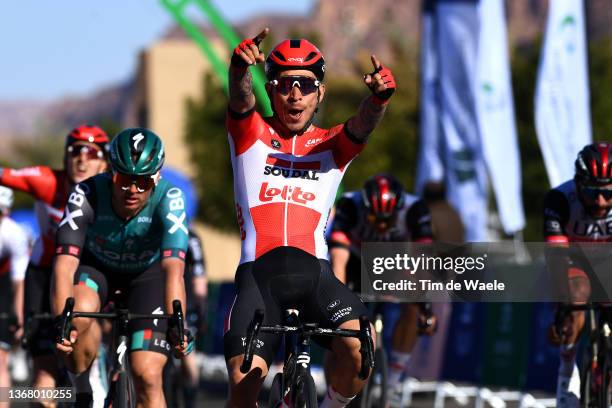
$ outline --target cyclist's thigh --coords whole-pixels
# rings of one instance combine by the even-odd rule
[[[98,295],[100,303],[100,307],[103,307],[106,303],[108,299],[109,288],[108,281],[103,271],[99,267],[87,264],[82,262],[79,266],[74,276],[73,284],[79,286],[83,286],[88,288]]]
[[[249,262],[239,266],[236,272],[235,279],[236,296],[226,320],[224,339],[224,352],[226,361],[244,353],[244,340],[246,336],[247,330],[256,309],[264,309],[264,325],[282,324],[282,315],[279,307],[273,302],[265,302],[252,272],[253,263]],[[264,359],[269,367],[273,360],[280,345],[281,336],[269,334],[260,334],[254,353]]]
[[[307,321],[318,322],[321,327],[333,328],[337,328],[344,323],[351,320],[358,319],[361,315],[365,315],[369,316],[369,311],[356,294],[334,277],[330,264],[324,260],[320,260],[321,268],[321,275],[316,292],[310,299],[310,303],[305,306],[303,321]],[[329,349],[331,344],[331,338],[327,337],[314,338],[319,344]]]
[[[160,263],[156,262],[145,271],[132,278],[128,286],[127,297],[127,307],[131,313],[152,315],[170,313],[165,306],[165,284]],[[166,337],[167,325],[167,319],[136,319],[129,322],[129,333],[131,341],[130,352],[139,351],[149,351],[166,355],[170,353],[171,347]],[[112,281],[116,281],[117,275]]]
[[[55,345],[53,339],[53,328],[51,319],[43,319],[29,320],[33,314],[40,314],[51,313],[50,306],[50,296],[51,268],[47,268],[35,265],[30,263],[26,271],[24,291],[24,315],[26,323],[29,324],[28,333],[27,350],[34,359],[40,356],[46,356],[53,355],[55,350]]]

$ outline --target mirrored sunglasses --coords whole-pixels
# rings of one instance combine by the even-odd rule
[[[316,91],[320,85],[322,83],[314,78],[303,76],[284,76],[273,80],[269,82],[277,88],[278,92],[284,95],[288,95],[295,86],[299,88],[302,95],[307,95],[312,93]]]
[[[104,158],[104,154],[101,150],[91,146],[83,145],[71,145],[67,147],[67,153],[71,156],[69,157],[75,158],[83,154],[90,160],[102,159]]]
[[[129,175],[117,172],[113,172],[113,182],[121,187],[121,189],[125,191],[129,190],[133,183],[136,187],[138,192],[141,193],[149,190],[155,186],[155,179],[156,175]]]

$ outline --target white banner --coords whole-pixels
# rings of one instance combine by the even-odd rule
[[[438,37],[441,115],[445,149],[444,160],[447,166],[447,197],[460,214],[466,230],[466,240],[472,242],[487,242],[487,175],[482,153],[473,92],[475,81],[479,26],[478,9],[476,1],[448,2],[438,2],[436,12]]]
[[[438,62],[435,19],[434,13],[435,9],[435,2],[427,0],[423,2],[421,38],[421,69],[420,74],[421,80],[420,113],[419,152],[417,158],[417,168],[415,184],[415,193],[422,196],[424,187],[427,182],[440,182],[444,180],[444,173],[442,137],[440,125],[439,106]]]
[[[524,229],[525,220],[521,192],[520,152],[518,147],[509,64],[506,25],[503,0],[480,0],[480,28],[478,52],[478,60],[474,93],[483,153],[496,199],[497,208],[505,232],[509,234]]]
[[[591,127],[584,13],[584,4],[582,0],[550,0],[549,11],[544,44],[541,56],[536,88],[535,105],[535,116],[537,135],[551,186],[557,186],[574,176],[574,162],[577,154],[583,146],[591,142]]]

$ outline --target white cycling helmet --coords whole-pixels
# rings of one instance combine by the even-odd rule
[[[0,187],[0,209],[3,213],[4,212],[12,207],[14,199],[14,195],[12,190],[8,188],[1,186]]]

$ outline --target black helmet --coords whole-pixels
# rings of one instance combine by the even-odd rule
[[[362,191],[363,200],[366,207],[376,222],[390,222],[394,220],[398,210],[402,208],[404,204],[404,189],[400,182],[394,177],[388,174],[377,174],[368,179],[364,184]]]
[[[597,142],[586,146],[580,151],[575,162],[575,180],[582,184],[589,184],[600,185],[612,183],[612,144],[605,142]]]

